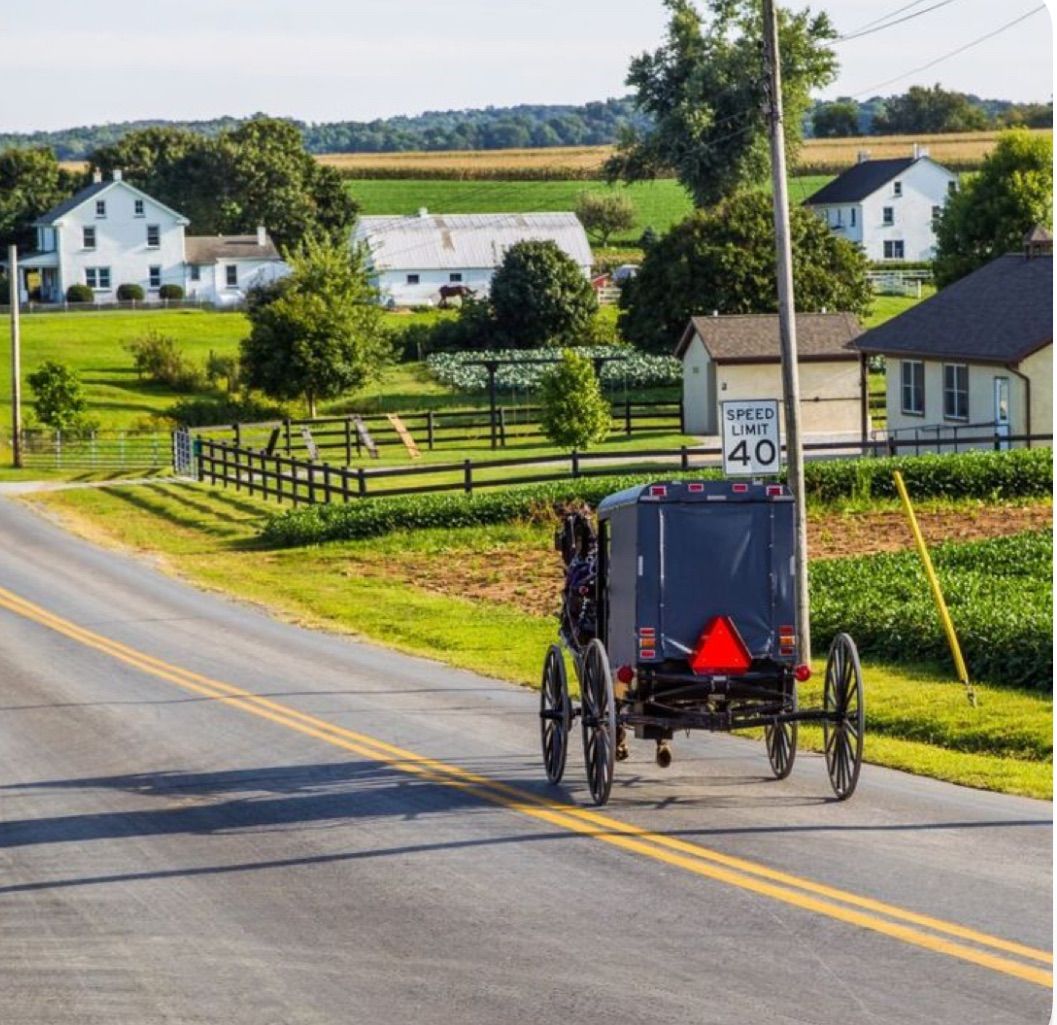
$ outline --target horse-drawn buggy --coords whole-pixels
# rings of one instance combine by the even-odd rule
[[[567,566],[559,631],[561,643],[571,654],[580,688],[579,706],[571,700],[561,646],[550,645],[543,668],[540,712],[543,759],[548,779],[556,784],[563,776],[572,724],[580,718],[588,786],[596,805],[609,799],[615,762],[628,756],[628,736],[655,741],[657,763],[665,768],[672,759],[671,739],[677,730],[731,731],[762,726],[770,766],[776,778],[786,778],[794,764],[798,722],[822,723],[826,770],[838,800],[852,796],[861,766],[864,723],[863,687],[857,649],[848,634],[837,634],[828,652],[821,709],[799,709],[796,684],[810,678],[809,653],[798,651],[795,609],[793,500],[785,485],[726,481],[678,481],[634,487],[605,498],[597,508],[597,530],[588,511],[567,513],[555,541]]]

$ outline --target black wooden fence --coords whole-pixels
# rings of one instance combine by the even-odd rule
[[[575,451],[558,456],[476,460],[393,468],[335,466],[282,453],[242,447],[228,441],[201,437],[191,440],[191,471],[200,482],[229,487],[278,502],[291,501],[294,505],[350,501],[361,498],[458,491],[470,494],[475,490],[661,468],[657,462],[683,470],[721,466],[722,454],[720,447],[690,446],[661,449],[611,450],[587,453]],[[914,447],[917,441],[893,439],[879,441],[810,443],[803,447],[808,459],[894,455]],[[962,439],[962,444],[1001,449],[1010,443],[1052,443],[1052,435],[981,436]],[[528,471],[525,475],[491,476],[495,471],[521,467]],[[403,482],[414,479],[431,478],[420,484]]]

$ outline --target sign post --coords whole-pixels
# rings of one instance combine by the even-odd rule
[[[736,476],[762,477],[779,475],[781,467],[781,450],[779,404],[776,399],[720,401],[724,474],[729,477]]]
[[[12,445],[13,467],[22,468],[22,429],[21,396],[20,341],[20,312],[19,275],[17,249],[15,245],[10,245],[8,253],[9,292],[11,339],[12,426]]]

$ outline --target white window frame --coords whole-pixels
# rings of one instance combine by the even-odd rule
[[[900,360],[900,410],[903,415],[925,417],[925,383],[924,362],[920,360]]]
[[[905,242],[901,239],[883,240],[883,260],[900,261],[905,260]],[[899,247],[899,254],[896,253],[896,247]]]
[[[146,227],[146,240],[147,248],[153,249],[157,249],[161,247],[161,226],[157,224],[148,224]],[[152,232],[156,234],[156,241],[152,242],[151,239]]]
[[[850,227],[856,227],[857,212],[855,207],[851,207],[849,211],[850,217]]]
[[[95,203],[95,216],[98,218],[106,218],[107,214],[106,207],[106,200],[97,200]]]
[[[238,268],[237,264],[229,264],[225,266],[225,288],[238,288]]]
[[[97,235],[95,226],[84,226],[82,230],[82,248],[86,250],[95,250],[97,246]]]
[[[942,368],[943,398],[943,416],[945,420],[968,422],[969,418],[969,365],[964,363],[943,363]]]
[[[902,180],[897,180],[893,182],[893,193],[895,197],[900,197],[903,195],[902,186]]]
[[[145,217],[145,209],[144,200],[140,199],[134,199],[134,217]]]
[[[162,269],[161,265],[150,265],[148,268],[148,287],[152,290],[160,289],[162,282]]]
[[[449,275],[449,283],[454,284],[459,284],[463,282],[463,274],[460,272],[451,272]]]
[[[894,208],[890,206],[886,206],[882,208],[882,222],[884,226],[891,226],[895,224]]]
[[[416,274],[408,273],[406,276],[406,285],[417,285],[421,283],[420,275]]]
[[[109,291],[111,288],[111,276],[109,267],[85,267],[85,281],[86,285],[96,291]]]
[[[201,278],[200,271],[201,269],[199,265],[195,264],[191,264],[189,270],[189,280],[192,282],[199,282]]]

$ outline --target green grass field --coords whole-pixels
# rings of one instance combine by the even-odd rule
[[[630,197],[636,208],[636,226],[615,241],[634,244],[648,225],[660,233],[690,214],[693,208],[687,193],[676,180],[664,179],[630,185],[609,185],[603,181],[492,181],[376,179],[350,181],[348,185],[351,194],[361,205],[361,213],[368,215],[412,215],[422,206],[435,213],[466,213],[543,212],[572,210],[580,193],[586,191],[622,191]],[[790,200],[798,204],[832,178],[828,176],[811,176],[790,179]]]
[[[196,486],[159,484],[144,487],[55,493],[33,499],[90,538],[121,545],[151,556],[165,568],[197,584],[265,605],[287,620],[365,637],[395,648],[522,684],[535,684],[545,647],[555,639],[555,618],[530,614],[500,600],[463,597],[461,593],[438,593],[423,586],[415,566],[441,557],[450,564],[510,543],[534,545],[543,559],[553,558],[549,528],[538,524],[395,533],[382,538],[276,551],[264,550],[253,540],[267,507],[255,498]],[[1052,796],[1052,698],[1039,692],[978,687],[978,708],[968,705],[961,687],[930,668],[866,664],[868,761],[969,785],[1038,797]],[[805,702],[816,700],[822,663],[815,660],[815,677],[805,689]],[[804,729],[802,744],[818,749],[820,732]]]

